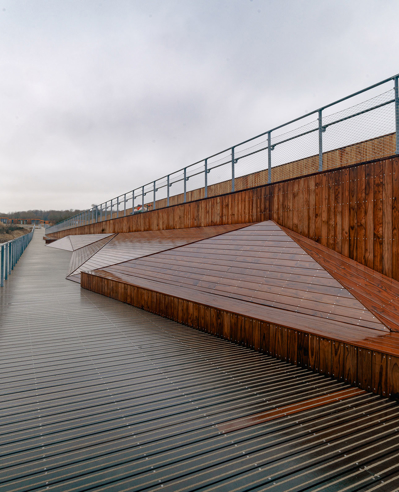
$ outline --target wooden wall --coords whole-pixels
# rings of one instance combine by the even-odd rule
[[[61,238],[69,234],[113,233],[168,229],[261,221],[272,219],[277,223],[316,241],[389,277],[399,281],[399,156],[301,177],[291,180],[170,207],[145,213],[58,232],[49,236]]]
[[[88,274],[82,273],[82,287],[165,317],[186,325],[270,355],[283,361],[300,366],[383,396],[399,398],[399,356],[379,350],[377,343],[375,348],[333,339],[314,335],[280,325],[276,325],[230,312],[156,292],[151,290]]]

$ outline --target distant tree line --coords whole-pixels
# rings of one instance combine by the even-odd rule
[[[8,214],[4,213],[0,213],[0,217],[7,217],[11,219],[40,219],[48,221],[55,223],[73,216],[80,213],[82,210],[75,210],[72,209],[68,210],[47,210],[49,211],[41,210],[32,210],[16,212],[12,212]]]

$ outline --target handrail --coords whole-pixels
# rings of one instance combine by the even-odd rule
[[[35,229],[35,225],[34,225],[31,232],[12,240],[0,244],[0,287],[4,287],[4,281],[7,280],[13,269],[16,264],[30,242],[33,236]]]
[[[213,170],[227,165],[231,166],[231,170],[229,180],[231,180],[231,191],[235,191],[236,165],[242,159],[267,150],[268,160],[268,182],[271,183],[272,152],[276,147],[312,133],[318,133],[319,172],[323,170],[323,134],[330,127],[394,103],[395,111],[396,151],[399,155],[399,73],[367,87],[287,122],[207,157],[137,188],[113,198],[62,221],[47,229],[47,234],[77,226],[105,221],[115,216],[119,217],[122,212],[126,216],[126,210],[132,208],[132,213],[136,213],[135,206],[135,201],[140,199],[137,212],[146,212],[144,197],[149,193],[153,194],[153,199],[147,202],[147,207],[152,202],[154,210],[156,205],[156,192],[166,187],[166,202],[169,207],[170,189],[173,184],[183,182],[182,195],[186,203],[187,187],[187,181],[191,178],[200,174],[204,174],[205,197],[207,196],[208,180],[207,175]],[[393,98],[333,121],[323,122],[323,111],[377,87],[390,82],[394,82]],[[317,115],[317,119],[309,124],[307,130],[287,137],[282,140],[274,140],[284,135],[275,136],[272,142],[272,133],[313,115]],[[262,137],[267,137],[267,139],[252,146],[252,149],[258,145],[265,144],[255,150],[243,149],[237,151],[240,146],[253,142]],[[219,162],[212,163],[210,160],[221,155]],[[203,169],[193,169],[190,175],[191,168],[203,164]],[[127,203],[131,201],[131,206],[127,207]],[[123,210],[119,209],[123,203]],[[296,132],[293,130],[288,133]]]

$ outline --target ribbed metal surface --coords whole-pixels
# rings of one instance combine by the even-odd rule
[[[36,233],[31,245],[17,266],[13,277],[0,294],[1,312],[0,381],[0,491],[173,490],[395,490],[399,476],[399,413],[397,404],[279,361],[90,292],[63,278],[71,253],[43,247],[40,234]],[[221,431],[227,422],[238,422],[248,415],[288,408],[303,401],[304,411],[229,432]],[[307,407],[305,403],[346,389],[355,396],[316,407]]]

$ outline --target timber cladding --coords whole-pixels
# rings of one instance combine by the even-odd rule
[[[257,222],[273,220],[277,223],[391,278],[399,279],[399,156],[378,160],[323,172],[290,180],[187,203],[149,212],[66,230],[50,235],[60,238],[70,234],[83,234],[129,232]]]
[[[327,337],[322,337],[280,325],[268,323],[264,321],[158,292],[144,288],[83,272],[81,286],[87,289],[192,327],[270,355],[283,361],[300,366],[380,395],[397,398],[399,394],[399,354],[378,350],[369,342],[353,344]]]

